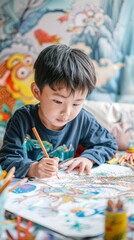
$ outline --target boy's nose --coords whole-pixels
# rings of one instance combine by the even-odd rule
[[[69,117],[71,113],[71,109],[69,108],[65,108],[67,109],[63,109],[65,110],[61,112],[61,116],[65,119],[69,119],[67,118]]]
[[[62,113],[60,114],[64,120],[68,119],[69,115],[66,113]]]

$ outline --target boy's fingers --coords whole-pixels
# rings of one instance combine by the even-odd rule
[[[82,175],[84,173],[85,165],[86,164],[80,163],[79,166],[79,175]]]
[[[54,165],[58,167],[58,164],[59,158],[45,158],[47,159],[43,159],[41,160],[44,166],[48,165],[52,165],[50,166]]]
[[[53,158],[57,160],[57,162],[59,162],[60,158],[57,157]]]
[[[62,168],[70,166],[70,164],[72,164],[74,160],[75,159],[70,159],[72,160],[68,160],[68,161],[64,163],[64,162],[60,164],[59,165],[60,168]]]
[[[85,172],[87,175],[90,175],[91,169],[89,165],[86,165]]]
[[[67,170],[66,169],[66,173],[69,173],[73,170],[78,166],[78,163],[74,161],[75,162],[72,162],[71,166],[70,164]]]

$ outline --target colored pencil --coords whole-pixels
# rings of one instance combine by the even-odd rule
[[[48,157],[49,159],[49,156],[46,150],[40,137],[35,127],[32,128],[32,129],[38,141],[43,152],[47,159]],[[59,177],[57,173],[56,175],[59,180]]]
[[[12,179],[9,179],[6,183],[2,184],[4,185],[0,187],[0,192],[1,194],[12,181]]]
[[[0,181],[4,179],[6,177],[7,173],[5,170],[3,170],[1,175],[0,176]]]
[[[107,162],[110,164],[114,164],[118,163],[118,157],[115,157],[113,158]]]
[[[45,148],[39,135],[35,127],[32,128],[32,129],[37,139],[44,154],[48,159],[49,157],[49,156]]]
[[[27,183],[28,178],[25,178],[23,179],[16,184],[14,186],[9,189],[9,193],[10,192],[14,190],[18,187],[25,183],[26,181]]]
[[[6,230],[7,236],[8,236],[10,240],[15,240],[11,233],[10,234],[9,230]]]
[[[27,228],[25,232],[24,240],[27,240],[28,238],[28,236],[30,232],[29,231],[32,225],[32,221],[28,221]]]
[[[21,217],[19,215],[17,218],[17,228],[18,238],[16,239],[21,240],[20,229]]]
[[[134,166],[133,166],[130,164],[126,162],[125,161],[125,166],[126,166],[130,168],[134,171]]]
[[[15,171],[15,167],[12,167],[7,173],[7,174],[4,180],[4,182],[5,184],[8,180],[13,179]]]

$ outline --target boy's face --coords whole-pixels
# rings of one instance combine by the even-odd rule
[[[55,89],[55,90],[52,89],[47,85],[44,87],[42,93],[38,90],[38,95],[34,88],[34,86],[37,91],[37,86],[34,82],[32,89],[32,91],[35,97],[40,101],[39,114],[40,118],[42,122],[48,129],[53,130],[59,130],[63,128],[67,123],[71,121],[77,116],[81,109],[83,105],[87,95],[88,91],[86,89],[84,92],[77,90],[76,89],[75,93],[71,93],[69,92],[71,91],[64,87]]]

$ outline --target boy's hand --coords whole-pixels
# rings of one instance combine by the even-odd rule
[[[68,170],[67,168],[66,173],[70,173],[72,170],[76,170],[80,176],[81,175],[84,173],[86,173],[88,175],[90,174],[90,170],[92,167],[94,163],[94,161],[92,160],[90,160],[84,157],[77,157],[79,158],[74,158],[64,163],[64,161],[61,165],[60,163],[60,168],[63,168],[68,167]]]
[[[39,162],[35,162],[31,164],[30,168],[27,174],[28,177],[46,178],[49,178],[57,174],[58,172],[58,166],[59,158],[42,158]]]

